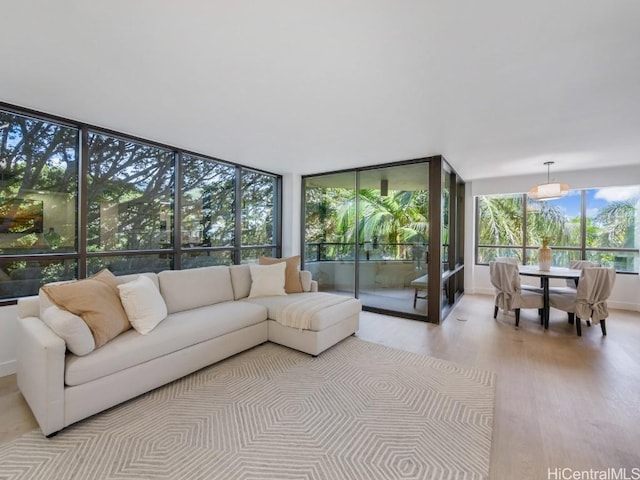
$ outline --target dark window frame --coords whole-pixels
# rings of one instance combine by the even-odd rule
[[[241,251],[253,248],[271,249],[279,257],[282,252],[282,176],[275,173],[169,145],[78,121],[6,103],[0,101],[0,110],[13,114],[29,117],[37,121],[49,122],[78,130],[79,156],[76,215],[77,241],[76,252],[0,255],[1,261],[77,260],[77,279],[87,278],[87,262],[91,258],[134,255],[139,256],[167,255],[171,257],[172,269],[182,269],[182,254],[193,252],[232,251],[233,264],[241,264]],[[172,249],[125,250],[108,250],[90,253],[87,249],[88,170],[88,140],[90,132],[173,152],[173,203],[173,231],[174,235]],[[236,169],[236,191],[241,195],[236,197],[234,206],[237,228],[241,228],[241,196],[242,192],[241,175],[243,171],[249,171],[273,177],[275,182],[274,227],[273,243],[266,245],[242,245],[241,235],[236,235],[233,246],[225,246],[190,248],[183,248],[179,239],[180,232],[181,192],[182,183],[181,178],[182,158],[185,154],[229,166]],[[16,304],[19,296],[0,299],[0,306]]]
[[[526,193],[520,194],[510,194],[515,197],[521,195],[522,197],[522,244],[514,245],[505,245],[479,244],[480,212],[479,207],[480,197],[498,196],[501,194],[489,195],[479,195],[475,197],[474,202],[475,223],[474,242],[474,264],[487,266],[490,264],[478,261],[480,248],[487,248],[521,250],[522,254],[523,263],[527,264],[528,256],[526,252],[539,248],[539,245],[527,245],[527,210],[528,196]],[[576,251],[580,252],[580,259],[587,260],[587,252],[609,252],[632,253],[640,253],[640,248],[622,248],[600,247],[590,247],[586,246],[587,205],[587,191],[598,187],[591,188],[575,189],[580,192],[581,198],[580,221],[581,219],[580,246],[558,246],[550,245],[554,250],[563,251]],[[620,271],[615,270],[617,274],[634,275],[638,275],[640,272]]]

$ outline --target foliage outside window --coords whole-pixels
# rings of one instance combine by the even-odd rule
[[[357,198],[360,219],[356,219],[356,189],[341,187],[313,186],[313,176],[306,180],[305,195],[305,260],[313,261],[353,260],[355,256],[355,243],[360,244],[363,252],[371,251],[371,259],[392,260],[404,260],[414,258],[417,250],[423,252],[428,241],[429,225],[427,216],[429,195],[428,190],[389,190],[388,195],[382,196],[379,190],[367,188],[360,190]],[[328,175],[322,177],[322,185],[331,183]],[[357,221],[359,238],[355,238]],[[344,184],[344,178],[336,183]]]
[[[234,167],[186,154],[183,158],[182,183],[181,243],[185,246],[197,247],[201,246],[214,247],[233,246],[235,241],[235,216],[234,212],[236,172]]]
[[[277,214],[277,181],[275,177],[258,172],[243,169],[241,174],[242,190],[242,245],[267,245],[276,243],[275,221]]]
[[[172,230],[168,213],[172,203],[173,151],[150,146],[97,133],[90,132],[88,142],[89,146],[88,203],[88,251],[143,250],[172,247]]]
[[[615,267],[618,272],[638,273],[640,265],[640,186],[573,190],[566,198],[548,201],[535,201],[523,195],[478,196],[476,205],[477,225],[476,263],[485,264],[500,256],[516,257],[523,264],[537,264],[537,250],[545,236],[553,249],[553,265],[568,267],[572,260],[586,259],[608,267]]]
[[[77,198],[79,129],[0,110],[0,298],[34,294],[42,282],[74,278],[77,273],[77,263],[75,259],[77,248]]]
[[[0,301],[37,293],[40,286],[47,282],[84,277],[106,267],[119,274],[214,265],[225,265],[256,260],[250,254],[279,255],[279,181],[277,176],[178,151],[174,149],[104,132],[69,121],[50,120],[46,116],[10,107],[0,110]],[[79,172],[80,150],[86,153],[86,177]],[[176,185],[181,185],[181,191],[176,194]]]

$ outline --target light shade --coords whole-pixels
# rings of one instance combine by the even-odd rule
[[[567,195],[569,191],[569,187],[568,184],[562,183],[550,183],[550,166],[554,164],[553,160],[544,163],[547,167],[547,183],[538,185],[530,189],[529,194],[529,198],[536,200],[549,200],[561,198]]]
[[[529,198],[536,200],[549,200],[561,198],[567,195],[569,191],[569,186],[565,183],[548,183],[535,186],[529,191]]]

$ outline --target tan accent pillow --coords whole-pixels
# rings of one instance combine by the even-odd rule
[[[105,269],[90,278],[68,283],[42,286],[42,289],[56,306],[81,317],[88,326],[95,340],[95,347],[98,348],[121,333],[129,329],[131,325],[120,301],[116,278],[109,270]]]
[[[285,293],[299,293],[304,291],[300,279],[300,255],[284,258],[259,257],[259,265],[270,265],[282,262],[286,262],[285,275]]]

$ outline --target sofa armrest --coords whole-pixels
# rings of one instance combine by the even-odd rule
[[[318,282],[312,279],[312,274],[310,271],[302,270],[300,272],[300,279],[302,287],[304,292],[318,292]]]
[[[65,342],[37,317],[18,318],[17,342],[17,382],[20,390],[30,407],[43,433],[49,435],[64,428],[64,371],[66,347]]]
[[[32,296],[28,297],[23,297],[18,299],[18,317],[22,318],[31,317],[39,317],[40,313],[40,304],[38,296]]]

